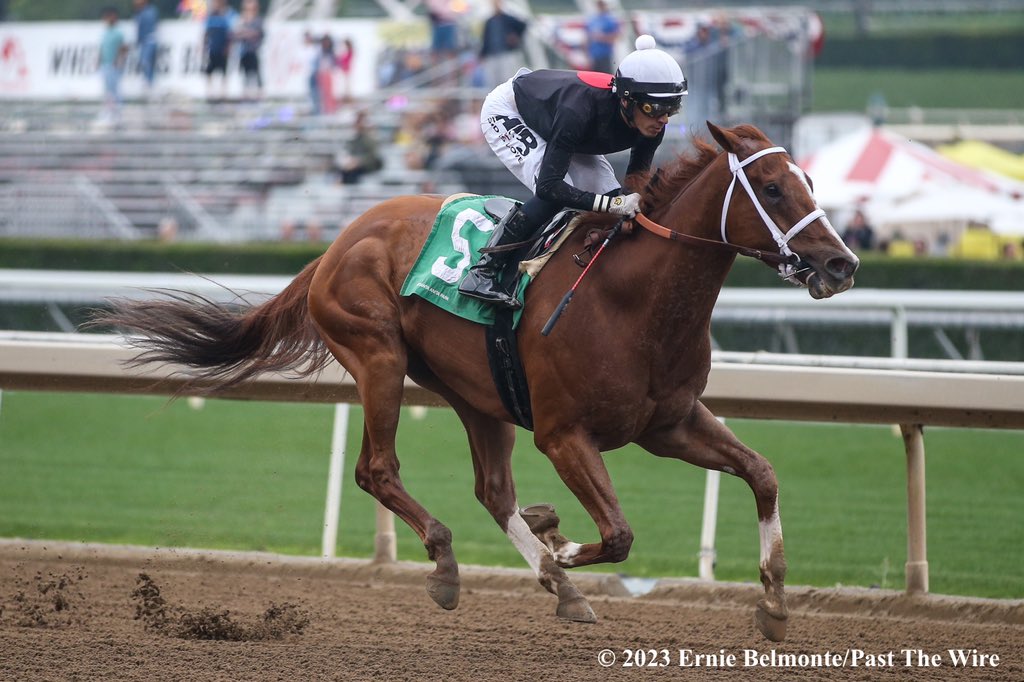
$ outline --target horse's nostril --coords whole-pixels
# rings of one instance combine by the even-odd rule
[[[853,275],[859,266],[858,260],[853,260],[843,257],[837,257],[828,260],[825,265],[827,272],[838,279],[847,279]]]

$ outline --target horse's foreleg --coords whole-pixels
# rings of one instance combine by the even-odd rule
[[[755,619],[758,628],[765,637],[773,641],[785,640],[788,613],[784,591],[784,582],[786,570],[781,524],[778,506],[778,484],[773,468],[765,458],[740,442],[730,430],[698,402],[690,418],[673,428],[647,435],[636,442],[655,455],[683,460],[706,469],[713,469],[737,476],[746,481],[754,494],[759,522],[760,552],[760,578],[765,590],[764,597],[758,602]]]
[[[536,574],[541,585],[558,597],[559,601],[556,612],[559,617],[580,622],[596,622],[596,616],[587,601],[554,559],[549,549],[533,533],[519,513],[511,467],[511,456],[515,435],[514,426],[482,414],[452,396],[448,398],[464,423],[469,437],[475,476],[475,492],[478,499],[489,512]]]
[[[556,438],[538,438],[537,445],[549,458],[562,480],[589,513],[597,526],[601,537],[601,543],[579,544],[569,541],[558,532],[558,518],[550,505],[538,505],[523,510],[523,516],[529,523],[532,532],[548,546],[560,566],[569,568],[598,563],[625,561],[633,542],[633,533],[623,515],[600,452],[582,433],[562,433]]]

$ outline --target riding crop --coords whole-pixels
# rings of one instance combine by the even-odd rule
[[[626,218],[622,218],[615,225],[598,249],[568,292],[563,297],[561,301],[544,326],[541,331],[542,336],[547,336],[553,328],[560,316],[571,300],[576,290],[587,273],[593,264],[601,254],[612,238],[618,234]]]

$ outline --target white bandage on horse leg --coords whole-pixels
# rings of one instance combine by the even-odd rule
[[[507,534],[513,544],[534,571],[536,575],[540,576],[540,564],[542,553],[548,551],[541,541],[534,535],[525,521],[520,515],[517,506],[516,510],[509,519],[507,525]]]
[[[781,543],[782,537],[782,533],[781,522],[778,507],[777,496],[771,517],[766,520],[759,521],[760,551],[760,564],[761,568],[766,569],[773,549],[777,541]]]

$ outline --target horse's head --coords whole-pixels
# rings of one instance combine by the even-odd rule
[[[724,150],[731,178],[721,213],[721,232],[723,241],[765,251],[777,251],[789,261],[780,266],[780,272],[787,280],[807,287],[811,296],[817,299],[828,297],[851,288],[859,262],[857,256],[846,246],[815,200],[809,178],[783,148],[774,146],[761,132],[752,126],[723,129],[708,123],[712,136]]]

